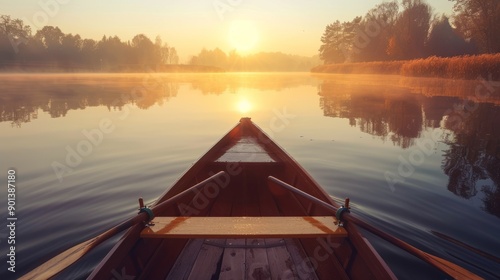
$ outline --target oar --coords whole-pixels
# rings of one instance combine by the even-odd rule
[[[357,225],[371,232],[385,240],[399,247],[439,269],[455,279],[484,279],[459,266],[448,261],[420,250],[401,240],[372,226],[358,218],[347,212],[344,212],[342,216],[343,220]],[[303,197],[310,200],[316,204],[334,213],[338,210],[333,206],[280,180],[272,176],[267,177],[271,182]]]
[[[149,220],[149,214],[146,212],[140,212],[138,215],[125,221],[101,234],[91,239],[78,244],[54,257],[25,275],[18,279],[48,279],[59,273],[82,257],[91,250],[106,240],[122,231],[135,225]],[[180,198],[191,192],[204,186],[209,182],[221,176],[225,175],[225,171],[220,171],[212,176],[174,196],[158,204],[151,209],[154,215],[161,213],[164,209]]]
[[[447,235],[436,231],[432,231],[430,232],[438,237],[455,244],[456,245],[460,247],[464,248],[481,256],[499,264],[500,264],[500,258],[488,253],[481,250],[475,247],[469,245],[458,240],[453,238],[453,237]]]

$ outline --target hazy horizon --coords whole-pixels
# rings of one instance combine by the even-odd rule
[[[0,0],[3,14],[18,18],[31,27],[33,34],[46,25],[59,27],[64,33],[78,34],[83,38],[99,40],[104,36],[117,36],[123,41],[131,40],[137,34],[144,34],[153,40],[156,36],[160,36],[166,42],[177,49],[181,63],[187,63],[190,57],[199,53],[202,48],[210,49],[219,48],[225,52],[235,49],[244,54],[264,52],[281,52],[294,55],[309,56],[317,55],[321,36],[326,26],[336,20],[348,21],[357,16],[364,16],[367,11],[383,1],[377,0],[354,0],[347,5],[340,1],[317,1],[313,2],[299,1],[274,2],[258,1],[238,1],[214,0],[197,2],[196,6],[187,1],[171,3],[156,0],[146,3],[128,0],[124,1],[111,0],[104,3],[93,0],[88,1],[68,0],[29,0],[18,2]],[[442,0],[429,2],[437,14],[452,14],[453,1]]]

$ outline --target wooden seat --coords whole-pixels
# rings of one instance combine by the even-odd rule
[[[153,225],[145,228],[141,233],[141,237],[146,238],[245,238],[249,237],[256,238],[310,238],[333,235],[337,237],[347,237],[347,232],[344,228],[337,225],[335,218],[330,216],[281,217],[182,217],[157,217],[152,221]]]

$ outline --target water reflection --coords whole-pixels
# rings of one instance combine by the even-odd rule
[[[323,111],[325,116],[349,119],[351,126],[357,126],[364,132],[381,137],[384,141],[388,139],[403,148],[407,148],[413,145],[414,139],[419,137],[422,127],[423,120],[420,106],[416,96],[407,93],[395,92],[391,89],[384,89],[380,87],[371,87],[367,85],[354,86],[340,83],[336,80],[326,80],[319,86],[320,106]]]
[[[471,81],[414,78],[365,76],[361,78],[354,76],[319,75],[315,78],[302,74],[186,74],[153,74],[87,75],[0,75],[0,122],[11,122],[15,127],[38,119],[40,110],[53,118],[64,117],[69,111],[104,105],[110,110],[121,110],[126,104],[133,104],[142,109],[147,109],[156,104],[160,105],[177,96],[183,85],[205,94],[218,95],[237,92],[242,88],[276,91],[302,86],[318,87],[319,105],[325,117],[349,119],[350,126],[358,127],[362,131],[405,149],[412,148],[425,130],[442,128],[446,136],[443,140],[447,147],[442,158],[442,170],[450,178],[447,187],[450,192],[467,199],[480,195],[484,210],[500,217],[500,131],[497,127],[497,122],[500,118],[500,98],[497,93],[486,95],[484,89],[498,90],[497,85],[483,80]],[[240,111],[249,111],[252,104],[242,98],[238,105]]]
[[[38,118],[39,109],[47,113],[53,118],[64,117],[71,110],[84,109],[88,107],[101,106],[119,110],[128,103],[136,104],[140,108],[145,109],[157,103],[161,104],[178,93],[179,83],[165,82],[154,77],[144,76],[132,76],[124,75],[118,76],[96,75],[16,75],[0,75],[0,122],[10,121],[13,126],[18,126]]]
[[[404,78],[399,81],[399,87],[389,84],[383,87],[375,86],[376,82],[365,84],[356,84],[334,79],[326,79],[319,85],[320,106],[325,116],[349,119],[350,124],[369,134],[380,137],[384,141],[388,139],[403,149],[412,147],[425,129],[443,128],[446,135],[443,140],[449,148],[443,152],[442,169],[449,178],[447,189],[458,196],[469,199],[480,194],[485,211],[500,217],[500,131],[497,124],[500,119],[500,108],[497,94],[487,95],[484,91],[488,88],[483,85],[484,81],[455,81],[449,80]],[[484,90],[479,95],[478,90]]]
[[[242,87],[276,91],[288,88],[306,85],[316,85],[314,79],[304,79],[304,74],[297,74],[281,75],[274,73],[263,75],[253,73],[239,74],[173,74],[175,75],[150,73],[151,74],[78,74],[74,75],[64,74],[32,75],[8,74],[0,75],[0,122],[11,122],[14,127],[38,119],[39,110],[46,112],[53,118],[64,117],[71,110],[85,109],[86,107],[105,106],[109,109],[121,110],[124,105],[133,104],[142,109],[146,109],[156,104],[161,105],[177,95],[181,85],[186,84],[204,94],[212,94],[219,95],[226,92],[233,93]],[[244,110],[249,110],[249,104],[244,104]]]
[[[500,176],[500,133],[496,121],[500,119],[500,107],[487,103],[475,104],[474,110],[467,111],[465,115],[461,116],[458,122],[451,117],[447,118],[443,126],[453,131],[453,135],[447,138],[446,142],[449,146],[449,150],[445,151],[442,167],[444,171],[449,177],[448,190],[460,196],[468,199],[478,194],[478,192],[483,192],[484,209],[489,212],[500,217],[500,194],[499,190]],[[491,186],[491,181],[494,186]]]

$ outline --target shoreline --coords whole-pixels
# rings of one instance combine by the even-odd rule
[[[58,65],[46,65],[42,66],[36,65],[21,65],[23,64],[12,67],[8,67],[0,68],[0,74],[76,74],[81,73],[104,74],[111,74],[115,73],[120,74],[130,74],[154,72],[157,73],[215,73],[226,72],[225,70],[219,67],[212,66],[179,64],[173,65],[148,65],[142,66],[142,69],[136,68],[132,68],[124,66],[107,69],[100,69],[100,70],[81,67],[61,67]]]
[[[320,65],[312,68],[310,72],[315,73],[357,74],[384,74],[417,77],[423,77],[442,78],[466,80],[473,80],[482,77],[483,79],[500,81],[500,53],[495,54],[489,54],[470,56],[462,56],[446,58],[434,57],[436,56],[420,59],[401,61],[381,61],[371,62],[349,63]]]

